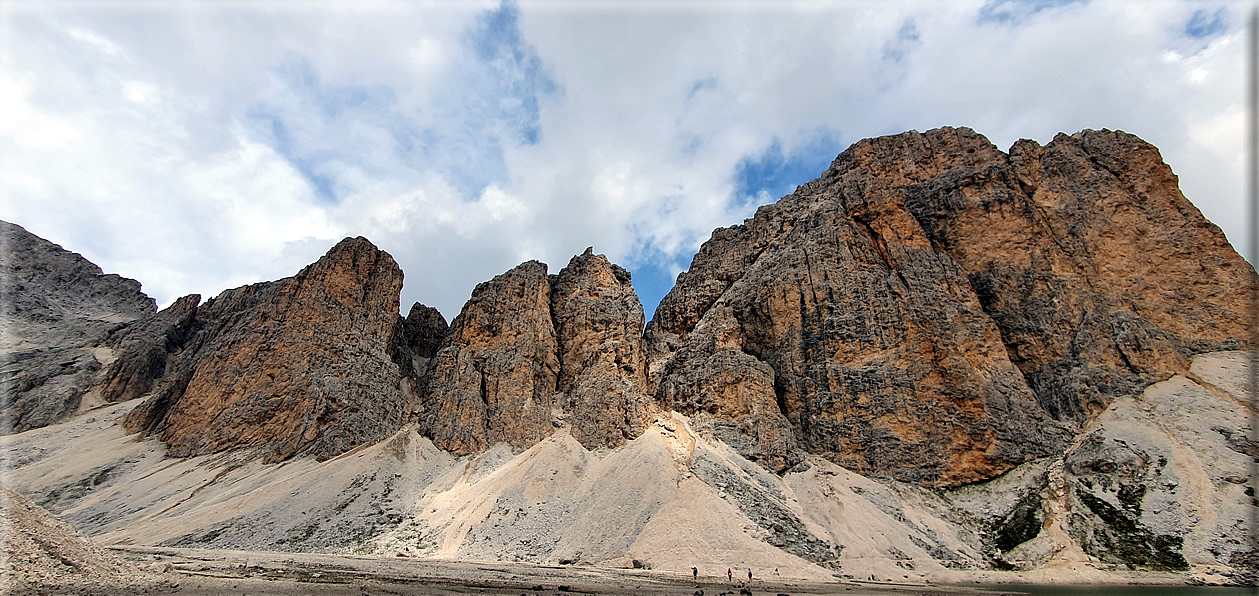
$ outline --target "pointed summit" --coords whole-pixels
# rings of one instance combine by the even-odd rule
[[[629,273],[589,248],[555,275],[547,276],[547,265],[531,260],[478,286],[452,325],[448,342],[435,356],[421,410],[421,423],[439,447],[460,454],[480,451],[497,442],[506,442],[521,450],[531,446],[560,428],[567,428],[586,448],[616,447],[641,433],[651,403],[646,394],[645,349],[641,336],[644,317],[640,303],[630,284]]]
[[[196,309],[194,331],[182,338],[154,395],[127,416],[127,429],[153,433],[167,444],[171,455],[187,456],[246,446],[265,447],[268,461],[282,460],[300,453],[324,459],[385,437],[401,424],[406,408],[402,366],[410,371],[410,361],[398,362],[399,344],[405,344],[405,328],[398,314],[402,273],[392,257],[362,237],[343,240],[294,277],[228,290]]]

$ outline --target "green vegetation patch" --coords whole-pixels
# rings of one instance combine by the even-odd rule
[[[1132,515],[1085,491],[1078,491],[1077,496],[1105,525],[1093,534],[1097,542],[1083,541],[1087,550],[1096,551],[1089,553],[1104,559],[1115,557],[1131,567],[1143,567],[1154,570],[1173,571],[1185,571],[1189,566],[1183,555],[1183,537],[1170,535],[1156,535],[1137,521]]]

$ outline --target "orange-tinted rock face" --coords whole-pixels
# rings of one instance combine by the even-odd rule
[[[561,406],[566,413],[573,437],[589,448],[618,446],[641,433],[650,402],[646,397],[646,352],[641,333],[645,322],[642,307],[631,285],[629,273],[588,249],[584,254],[573,257],[552,282],[551,303],[561,366],[556,389],[563,395]]]
[[[657,311],[647,333],[655,397],[664,405],[710,418],[723,438],[780,471],[798,460],[797,447],[822,454],[853,470],[932,485],[954,485],[992,477],[1029,458],[1057,451],[1069,428],[1111,401],[1183,368],[1187,353],[1229,345],[1242,336],[1242,290],[1250,281],[1249,268],[1184,198],[1154,148],[1129,135],[1104,131],[1059,137],[1045,149],[1023,141],[1007,156],[969,129],[942,129],[861,141],[843,153],[821,179],[811,182],[739,226],[716,231]]]
[[[399,365],[393,361],[403,327],[398,312],[402,273],[392,258],[361,237],[342,241],[317,262],[291,278],[229,290],[196,309],[196,330],[173,358],[157,394],[127,417],[130,430],[150,430],[166,443],[171,454],[179,456],[214,452],[240,446],[264,446],[270,448],[269,461],[281,460],[299,453],[328,458],[387,436],[401,424],[406,407]]]
[[[436,354],[421,414],[423,424],[438,447],[459,454],[481,450],[496,442],[505,441],[524,449],[551,433],[553,397],[560,366],[556,353],[555,335],[550,315],[550,289],[545,264],[530,261],[477,286],[461,313],[453,322],[448,344]]]
[[[641,433],[649,403],[645,395],[645,351],[640,335],[644,317],[627,272],[589,251],[574,258],[557,276],[548,276],[546,265],[532,260],[478,286],[453,324],[447,344],[435,355],[420,416],[423,426],[439,447],[460,454],[481,450],[500,440],[525,449],[566,425],[575,438],[589,448],[616,446]]]
[[[1245,289],[1254,281],[1253,269],[1231,248],[1218,228],[1209,222],[1180,194],[1176,179],[1154,147],[1125,132],[1089,131],[1059,136],[1043,148],[1031,141],[1016,142],[1008,157],[998,154],[988,165],[954,173],[952,179],[908,188],[906,203],[935,245],[964,267],[985,308],[1000,327],[1012,361],[1019,366],[1044,408],[1056,418],[1080,423],[1119,396],[1139,391],[1151,382],[1187,370],[1187,357],[1193,353],[1237,345],[1246,335]]]

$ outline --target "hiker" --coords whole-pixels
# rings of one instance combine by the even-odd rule
[[[728,581],[732,581],[732,569],[730,568],[728,568],[727,573],[728,577]]]
[[[773,574],[775,576],[779,576],[780,574],[778,568],[775,568]]]
[[[753,578],[752,570],[749,567],[748,569],[748,579],[750,582]]]
[[[693,579],[697,579],[698,573],[697,567],[692,566]]]

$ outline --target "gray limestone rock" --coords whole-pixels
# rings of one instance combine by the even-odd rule
[[[3,333],[0,342],[0,372],[4,377],[5,388],[0,394],[0,433],[22,431],[62,421],[76,411],[95,380],[98,370],[112,358],[112,352],[102,341],[107,334],[156,311],[155,301],[142,293],[139,282],[104,272],[80,255],[65,250],[10,223],[0,221],[0,302]]]

